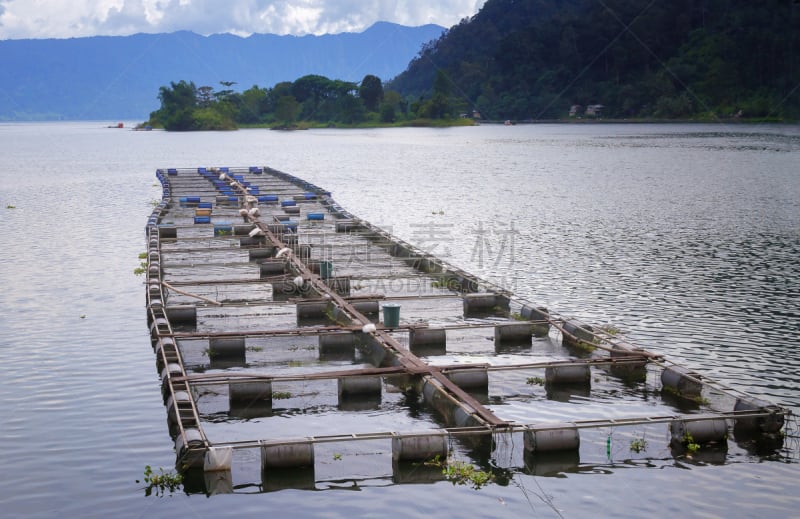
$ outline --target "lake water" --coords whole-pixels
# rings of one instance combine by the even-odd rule
[[[141,481],[145,465],[172,468],[174,458],[146,323],[143,281],[133,273],[146,246],[143,228],[161,189],[153,175],[158,167],[235,166],[265,165],[300,176],[329,190],[347,210],[527,299],[589,323],[614,325],[630,340],[732,386],[800,412],[800,130],[799,126],[649,125],[617,124],[502,126],[444,129],[321,130],[287,133],[253,130],[222,133],[136,132],[85,123],[0,124],[0,202],[5,228],[0,243],[3,288],[0,294],[0,401],[4,405],[0,434],[3,466],[3,517],[139,517],[166,516],[215,517],[289,514],[293,517],[560,517],[611,516],[786,517],[798,514],[800,465],[797,424],[791,418],[783,448],[763,456],[735,446],[720,460],[689,463],[666,452],[636,460],[624,449],[582,455],[579,469],[550,478],[512,471],[510,481],[476,490],[444,481],[432,484],[393,484],[390,476],[362,481],[329,481],[312,491],[295,490],[261,493],[256,485],[237,487],[233,495],[176,494],[146,498]]]

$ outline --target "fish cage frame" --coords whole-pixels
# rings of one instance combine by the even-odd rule
[[[790,411],[732,388],[630,343],[609,332],[519,298],[503,288],[472,275],[344,210],[325,189],[269,167],[223,168],[161,168],[155,173],[162,186],[162,201],[154,208],[145,228],[147,243],[146,294],[148,322],[179,471],[230,474],[232,450],[257,448],[262,450],[262,470],[313,465],[315,444],[391,439],[393,460],[422,461],[447,454],[451,439],[474,441],[502,434],[523,434],[526,454],[576,450],[580,443],[579,430],[667,423],[677,445],[687,439],[723,443],[731,426],[760,435],[780,435]],[[195,385],[234,384],[252,397],[271,390],[271,382],[333,380],[353,391],[375,391],[374,378],[403,377],[404,383],[436,412],[444,425],[429,431],[387,431],[256,439],[215,443],[206,436],[193,393]],[[489,373],[504,371],[546,370],[546,383],[575,382],[589,376],[591,366],[623,371],[660,370],[660,389],[686,399],[702,400],[703,391],[715,391],[734,403],[729,410],[712,409],[697,413],[582,420],[566,418],[559,422],[521,423],[502,419],[468,390],[471,385],[488,386]],[[233,372],[189,374],[178,343],[183,340],[207,340],[219,350],[239,355],[248,339],[314,335],[345,343],[356,336],[378,359],[374,367],[323,371],[296,375],[276,375]],[[563,345],[594,352],[589,357],[505,365],[486,363],[439,365],[426,363],[411,351],[412,336],[439,345],[449,331],[494,328],[496,345],[505,340],[528,340],[540,334],[559,337]],[[300,244],[304,222],[332,221],[333,229],[310,228],[305,237],[320,237],[323,249],[353,245],[324,243],[325,236],[343,235],[365,246],[387,251],[388,262],[373,265],[389,272],[369,275],[369,279],[399,279],[392,272],[393,265],[404,264],[437,289],[426,295],[350,294],[351,277],[331,277],[326,257],[314,258],[315,244]],[[296,307],[299,321],[301,303],[313,315],[324,314],[330,322],[315,326],[197,332],[176,329],[196,322],[198,311],[216,307],[252,309],[261,305]],[[255,261],[260,270],[259,277],[181,280],[166,279],[164,259],[170,254],[200,254],[207,252],[248,252],[248,260],[238,262],[245,271]],[[473,313],[492,317],[489,322],[407,323],[380,321],[373,311],[381,302],[430,299],[462,299],[464,318]],[[272,285],[273,300],[255,304],[248,301],[224,302],[183,289],[194,286],[259,286]],[[183,233],[209,227],[213,236],[183,237]],[[192,224],[167,223],[174,214],[187,218],[194,212]],[[195,302],[169,305],[177,295]],[[180,242],[187,245],[164,252],[164,245]],[[260,195],[260,186],[267,184],[275,194]],[[232,222],[212,221],[212,214],[221,214]],[[408,334],[409,347],[398,340],[397,334]],[[237,239],[238,247],[213,244]],[[191,263],[197,271],[216,264]],[[275,301],[276,291],[285,292],[285,299]],[[304,220],[298,205],[305,206]]]

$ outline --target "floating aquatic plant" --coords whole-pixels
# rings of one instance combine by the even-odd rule
[[[620,334],[621,330],[613,325],[611,324],[606,324],[601,326],[600,325],[599,329],[609,335],[614,336]]]
[[[145,466],[143,482],[146,484],[145,491],[145,495],[150,497],[154,492],[156,496],[162,496],[169,492],[170,494],[179,488],[183,481],[182,475],[174,471],[165,471],[160,467],[158,473],[154,472],[150,465]],[[141,483],[138,479],[136,482]]]
[[[467,485],[477,490],[494,481],[494,475],[489,472],[478,469],[469,463],[449,458],[443,461],[437,456],[426,464],[431,466],[440,467],[445,478],[455,485]]]
[[[647,442],[643,434],[642,437],[635,437],[631,440],[630,444],[630,448],[631,452],[639,453],[647,449]]]
[[[691,395],[681,392],[677,389],[670,386],[666,386],[661,387],[663,392],[674,396],[679,398],[693,402],[699,405],[707,405],[710,403],[709,400],[701,395]]]
[[[147,270],[147,263],[146,259],[148,253],[144,252],[138,255],[138,258],[140,261],[139,267],[134,269],[134,274],[138,276],[144,274]]]
[[[700,446],[699,444],[695,442],[691,434],[687,431],[683,438],[683,444],[686,449],[688,454],[690,455],[695,453],[699,450]]]

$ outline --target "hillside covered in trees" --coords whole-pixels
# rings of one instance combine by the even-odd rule
[[[489,0],[476,15],[451,28],[437,40],[426,45],[404,72],[385,85],[409,99],[433,99],[435,83],[448,82],[448,109],[455,113],[478,111],[484,119],[549,119],[584,114],[587,106],[595,107],[604,118],[724,118],[728,117],[798,119],[800,115],[800,4],[797,0],[673,0],[666,2],[643,0]]]

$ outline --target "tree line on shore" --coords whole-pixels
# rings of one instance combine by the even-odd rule
[[[382,125],[400,124],[423,120],[453,119],[455,107],[450,101],[447,83],[439,78],[429,99],[420,98],[413,102],[403,98],[397,91],[385,90],[380,78],[368,74],[358,83],[331,79],[318,75],[306,75],[292,82],[281,82],[268,89],[255,85],[242,92],[233,91],[234,82],[222,81],[219,89],[209,86],[197,86],[191,81],[181,80],[159,88],[160,108],[151,113],[147,125],[173,131],[229,130],[244,126],[265,126],[282,129],[302,128],[316,125],[346,127],[369,124]]]

